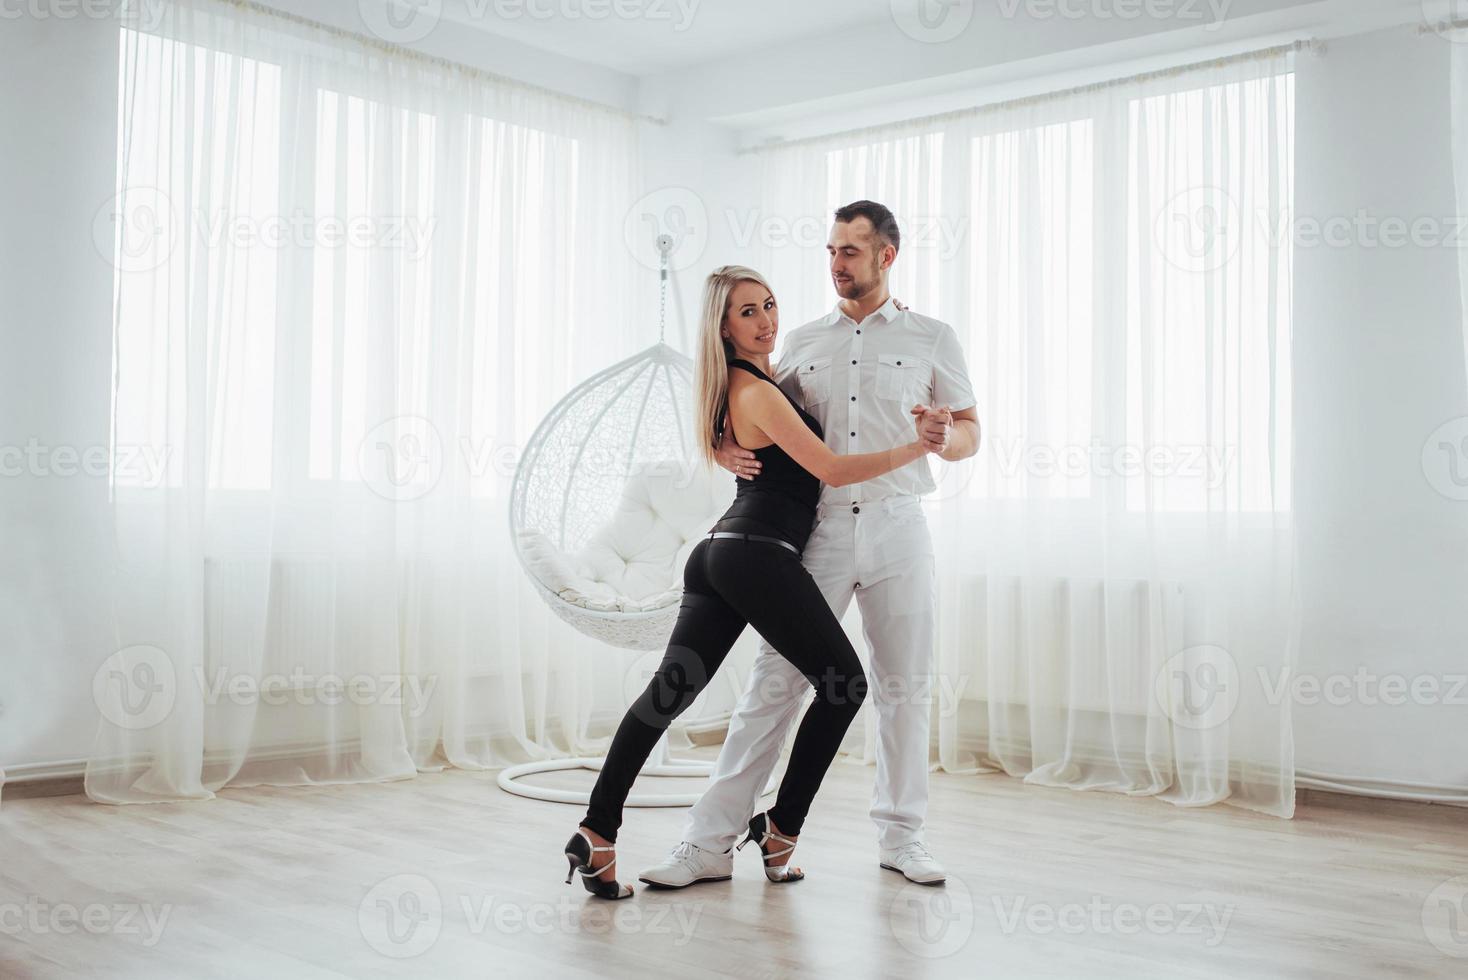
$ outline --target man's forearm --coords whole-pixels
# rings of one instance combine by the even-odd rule
[[[939,456],[946,461],[955,462],[974,456],[978,450],[980,438],[979,424],[974,420],[960,419],[955,420],[950,434],[948,447]]]

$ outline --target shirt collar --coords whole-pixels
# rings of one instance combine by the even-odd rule
[[[894,297],[889,296],[888,300],[866,319],[879,318],[885,322],[891,322],[902,312],[898,309]],[[839,299],[832,310],[827,316],[824,321],[826,325],[832,326],[840,322],[845,316]]]

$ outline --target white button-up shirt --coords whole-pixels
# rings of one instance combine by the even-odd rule
[[[839,302],[829,315],[794,330],[787,337],[773,375],[778,385],[823,425],[825,443],[836,453],[846,455],[888,450],[915,440],[917,434],[910,410],[914,404],[948,405],[956,412],[976,405],[961,345],[953,328],[941,321],[897,307],[891,298],[859,324],[843,313]],[[839,507],[896,495],[924,495],[936,488],[927,456],[870,481],[839,488],[824,485],[820,502]]]

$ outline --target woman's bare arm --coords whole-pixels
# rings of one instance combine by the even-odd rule
[[[929,452],[919,440],[879,452],[845,455],[836,454],[809,428],[779,390],[766,382],[747,383],[731,394],[731,405],[804,468],[828,486],[841,487],[873,479],[921,458]]]

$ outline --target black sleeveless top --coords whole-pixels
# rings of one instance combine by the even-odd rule
[[[753,481],[736,477],[736,499],[713,528],[717,531],[739,531],[780,537],[803,550],[814,524],[821,487],[819,480],[775,443],[752,452],[762,465],[760,473]],[[824,436],[821,424],[775,385],[819,439]],[[728,364],[744,369],[774,386],[774,381],[747,360],[731,358]],[[720,422],[721,427],[727,424],[727,398]]]

